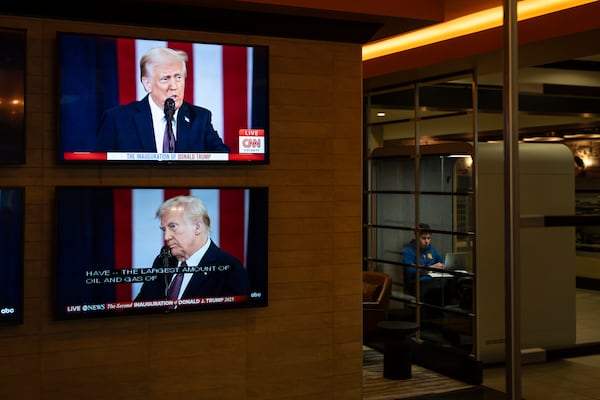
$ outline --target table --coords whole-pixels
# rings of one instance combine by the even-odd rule
[[[394,380],[410,379],[412,375],[411,367],[412,363],[411,357],[413,342],[411,335],[417,331],[419,327],[418,323],[406,321],[391,321],[381,321],[376,324],[377,329],[382,332],[384,341],[384,378]]]

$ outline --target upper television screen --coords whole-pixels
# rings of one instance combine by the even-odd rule
[[[0,265],[0,323],[21,323],[23,316],[23,254],[24,232],[24,189],[4,187],[0,189],[0,250],[3,256]]]
[[[59,107],[59,163],[108,163],[131,164],[135,163],[174,164],[193,163],[238,164],[267,163],[269,158],[268,47],[152,40],[68,33],[58,33]]]
[[[0,117],[0,163],[9,164],[23,163],[25,159],[25,133],[24,110],[25,84],[25,53],[26,31],[6,29],[0,28]]]
[[[266,187],[240,188],[169,188],[81,187],[59,186],[56,190],[57,217],[55,288],[55,317],[61,319],[110,316],[143,313],[156,313],[205,310],[241,307],[261,307],[267,305],[267,224],[268,192]]]

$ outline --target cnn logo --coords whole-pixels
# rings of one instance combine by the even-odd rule
[[[248,136],[239,136],[239,151],[241,154],[260,153],[264,153],[264,137]]]

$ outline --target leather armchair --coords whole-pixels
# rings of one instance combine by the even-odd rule
[[[363,271],[362,287],[363,291],[363,343],[367,342],[375,337],[377,333],[376,323],[380,321],[388,320],[388,315],[391,292],[391,285],[392,281],[390,275],[386,273],[374,271]]]

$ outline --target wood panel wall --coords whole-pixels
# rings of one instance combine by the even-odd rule
[[[162,400],[170,396],[180,399],[360,399],[362,382],[361,315],[361,92],[362,88],[360,45],[112,25],[0,15],[0,27],[27,29],[26,134],[26,164],[0,167],[0,186],[22,186],[26,187],[24,291],[25,301],[24,324],[0,327],[0,399],[127,399]],[[265,308],[67,321],[54,321],[51,315],[54,256],[53,235],[55,227],[53,194],[55,185],[96,185],[269,186],[269,306]],[[200,166],[171,170],[141,166],[123,167],[69,166],[57,165],[57,88],[55,32],[66,31],[188,40],[265,44],[270,47],[270,93],[271,163],[263,166],[240,166],[231,168]]]

